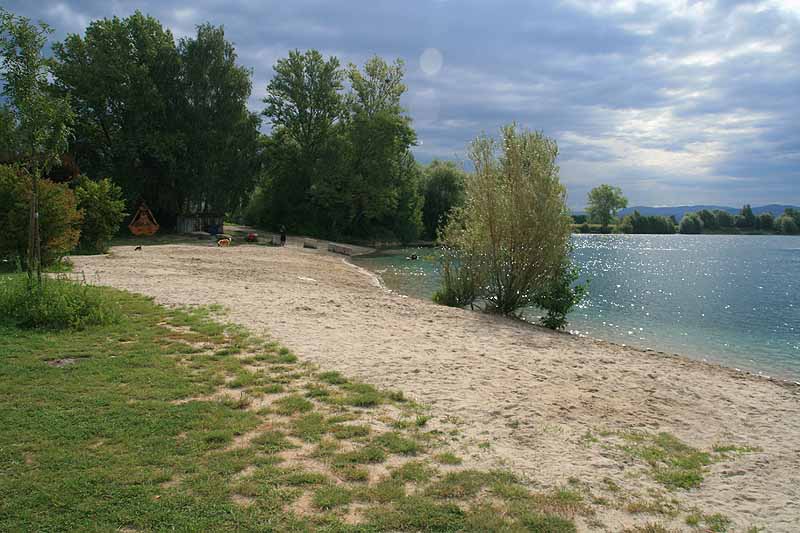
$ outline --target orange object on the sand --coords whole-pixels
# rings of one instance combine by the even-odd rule
[[[143,201],[128,226],[132,234],[139,236],[150,236],[156,233],[160,227],[156,221],[152,213]]]

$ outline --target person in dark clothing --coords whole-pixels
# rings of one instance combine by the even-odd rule
[[[280,238],[281,246],[285,246],[286,242],[286,229],[284,225],[281,225],[280,230]]]

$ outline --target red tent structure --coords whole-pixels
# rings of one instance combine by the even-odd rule
[[[156,233],[160,227],[151,211],[149,209],[144,202],[142,202],[128,226],[132,234],[139,236],[150,236]]]

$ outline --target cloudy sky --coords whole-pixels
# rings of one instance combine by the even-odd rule
[[[107,0],[5,0],[7,10],[51,23],[59,40],[67,33],[81,33],[91,19],[129,14],[138,9],[161,20],[178,37],[192,35],[196,24],[207,22],[224,26],[229,39],[235,43],[241,63],[253,69],[254,92],[250,107],[258,111],[275,61],[292,49],[315,48],[349,62],[361,63],[372,54],[406,61],[408,92],[405,101],[422,143],[415,151],[420,161],[442,158],[464,161],[466,144],[480,132],[495,133],[502,124],[515,120],[526,128],[539,129],[559,141],[562,180],[569,186],[569,206],[583,207],[587,190],[602,182],[621,186],[633,204],[670,205],[693,203],[741,204],[800,203],[800,0],[545,0],[505,1],[409,0],[400,1],[252,0],[154,0],[135,2]]]

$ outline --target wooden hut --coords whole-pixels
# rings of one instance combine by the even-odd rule
[[[224,215],[209,213],[198,213],[196,214],[186,214],[178,215],[176,225],[176,231],[179,233],[189,233],[201,231],[213,234],[217,234],[224,233]]]

